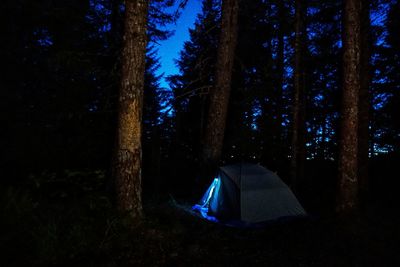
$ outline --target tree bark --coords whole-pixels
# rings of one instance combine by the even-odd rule
[[[362,2],[361,25],[361,39],[360,80],[359,105],[359,131],[358,150],[359,178],[360,202],[363,206],[367,200],[369,179],[368,172],[369,150],[369,141],[370,139],[369,126],[370,118],[369,120],[370,106],[369,88],[370,82],[370,68],[369,64],[370,60],[370,51],[371,45],[369,33],[370,29],[370,0],[366,0]]]
[[[299,182],[303,180],[304,172],[304,165],[306,157],[305,148],[305,101],[306,103],[305,90],[304,53],[305,37],[304,14],[305,7],[302,0],[295,0],[295,63],[293,109],[293,122],[291,146],[292,146],[291,165],[291,185],[292,189],[296,190]]]
[[[217,58],[215,87],[210,91],[210,103],[208,111],[207,124],[204,141],[203,152],[203,160],[205,164],[213,166],[217,164],[221,157],[226,123],[227,112],[230,94],[231,80],[237,37],[238,2],[239,0],[222,0],[222,20],[220,37]]]
[[[342,103],[341,126],[341,134],[339,152],[339,189],[336,209],[340,213],[348,213],[356,211],[358,207],[358,124],[359,95],[361,83],[360,80],[360,68],[361,62],[360,58],[361,44],[361,31],[360,27],[361,23],[361,0],[346,0],[344,8],[343,50],[343,90]]]
[[[142,124],[142,109],[145,67],[145,58],[147,39],[146,30],[148,6],[148,0],[125,0],[125,15],[122,62],[122,72],[119,99],[117,140],[114,163],[114,177],[116,184],[117,206],[121,212],[128,215],[134,221],[138,221],[142,216],[141,183],[141,172],[142,150],[141,146]]]

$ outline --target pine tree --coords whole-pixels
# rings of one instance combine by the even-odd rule
[[[206,114],[208,103],[208,93],[212,85],[214,78],[214,68],[216,60],[218,36],[218,23],[220,18],[219,5],[219,1],[213,0],[203,1],[202,11],[198,16],[193,29],[189,30],[190,36],[190,40],[184,43],[184,47],[177,62],[180,74],[167,77],[174,94],[174,108],[176,133],[175,137],[174,148],[175,156],[181,160],[190,159],[190,161],[197,161],[200,153],[201,143],[205,128]]]
[[[361,34],[360,75],[359,109],[358,153],[358,162],[359,174],[358,172],[359,182],[360,204],[365,204],[367,199],[369,174],[368,168],[369,154],[369,130],[370,120],[369,116],[370,110],[370,103],[371,103],[369,95],[371,71],[370,64],[371,42],[370,33],[371,29],[370,24],[370,0],[366,0],[362,2],[361,21]]]
[[[305,100],[306,102],[305,93],[304,63],[305,45],[305,27],[304,23],[305,9],[304,4],[302,0],[295,0],[295,61],[294,87],[293,110],[292,150],[291,165],[291,184],[293,189],[296,189],[299,182],[303,180],[304,171],[305,153]]]
[[[387,78],[387,86],[386,93],[390,96],[384,109],[379,111],[379,113],[385,113],[385,116],[380,115],[375,121],[380,120],[385,122],[383,126],[383,133],[381,143],[389,146],[389,152],[393,151],[400,152],[400,115],[398,111],[400,104],[400,38],[399,34],[400,20],[400,0],[394,0],[390,6],[386,24],[388,34],[386,38],[387,47],[385,60],[382,65],[383,73],[385,73]]]
[[[156,73],[160,67],[159,59],[157,56],[157,51],[154,46],[149,46],[147,49],[145,71],[143,109],[143,135],[142,139],[143,143],[143,173],[147,178],[143,183],[145,188],[146,184],[148,184],[152,194],[155,195],[160,187],[161,155],[162,144],[161,127],[161,123],[160,119],[161,113],[161,103],[163,100],[163,91],[160,84],[161,75],[157,75]]]
[[[342,73],[341,55],[342,51],[340,21],[341,1],[333,0],[315,3],[309,2],[307,21],[308,34],[305,46],[306,50],[304,54],[305,59],[303,68],[307,73],[305,81],[307,103],[306,104],[306,154],[308,159],[327,160],[332,160],[338,157],[336,152],[337,142],[338,117],[340,101],[340,85]]]
[[[138,220],[142,217],[141,178],[141,172],[142,150],[141,140],[142,134],[142,108],[144,81],[145,65],[145,59],[147,39],[146,32],[148,5],[148,0],[141,0],[137,1],[129,0],[125,2],[125,28],[123,45],[121,87],[119,98],[119,109],[117,141],[114,166],[114,175],[116,184],[117,198],[117,205],[120,211],[125,213],[134,220]]]
[[[217,164],[221,156],[224,138],[226,122],[230,91],[232,72],[233,67],[237,35],[237,21],[239,5],[238,4],[238,0],[222,0],[222,13],[220,37],[219,41],[216,67],[215,84],[210,93],[210,100],[207,118],[207,123],[203,147],[203,161],[207,164],[213,165]]]
[[[339,156],[339,187],[337,207],[337,211],[341,213],[351,212],[357,209],[358,205],[358,125],[359,95],[361,83],[360,80],[360,70],[361,60],[360,56],[361,44],[361,10],[362,6],[360,0],[346,0],[344,5],[343,42],[343,47],[344,51],[343,58],[343,93],[342,102],[341,125],[340,151]]]

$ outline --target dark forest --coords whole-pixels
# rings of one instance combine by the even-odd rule
[[[0,119],[2,127],[0,173],[0,266],[399,266],[400,217],[397,213],[399,204],[400,126],[400,0],[250,0],[201,0],[201,9],[175,62],[178,74],[160,75],[161,59],[158,53],[159,45],[173,36],[177,21],[188,8],[188,0],[3,0],[0,4],[1,38]]]

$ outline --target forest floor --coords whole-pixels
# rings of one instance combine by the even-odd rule
[[[355,218],[336,218],[332,216],[315,216],[311,219],[273,224],[257,229],[234,228],[206,221],[180,208],[172,201],[145,205],[146,218],[142,224],[132,228],[127,227],[124,222],[115,215],[107,197],[98,190],[75,184],[63,184],[62,179],[53,178],[52,187],[47,183],[31,184],[36,190],[23,191],[10,188],[1,192],[0,251],[0,266],[203,266],[400,266],[400,219],[394,206],[385,208],[377,206],[361,217]],[[84,184],[94,184],[86,176]],[[79,174],[76,179],[80,179],[87,174]],[[93,180],[102,175],[96,174]]]

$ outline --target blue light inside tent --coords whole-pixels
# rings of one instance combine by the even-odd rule
[[[201,216],[206,219],[215,222],[219,221],[213,216],[208,215],[209,207],[214,203],[216,203],[218,196],[220,185],[220,178],[216,177],[202,198],[199,204],[193,205],[192,209],[197,211],[200,212]]]

